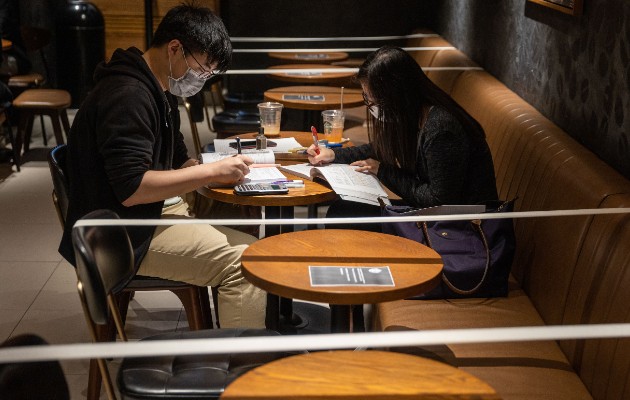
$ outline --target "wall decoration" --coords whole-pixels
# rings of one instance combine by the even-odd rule
[[[582,13],[582,4],[583,0],[526,0],[529,2],[538,4],[571,15],[576,16],[580,16]]]

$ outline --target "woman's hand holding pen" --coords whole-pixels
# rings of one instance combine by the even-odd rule
[[[377,160],[369,158],[370,159],[356,161],[350,164],[352,166],[357,166],[356,171],[361,172],[367,172],[372,174],[377,175],[380,164],[381,163]]]
[[[335,158],[335,154],[333,150],[323,147],[316,147],[313,143],[307,150],[308,159],[310,164],[315,165],[320,165],[329,163],[333,162]],[[317,153],[317,149],[319,149],[319,154]]]

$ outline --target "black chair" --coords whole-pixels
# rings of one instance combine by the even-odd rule
[[[225,138],[235,134],[251,132],[257,132],[260,125],[260,116],[255,104],[247,106],[235,101],[230,101],[224,97],[222,84],[219,80],[212,84],[210,93],[212,97],[214,112],[211,129],[217,134],[217,138]],[[218,106],[223,111],[218,111]]]
[[[137,399],[217,399],[231,381],[251,369],[263,364],[296,353],[278,352],[269,353],[175,356],[161,356],[123,359],[118,371],[117,386],[122,396]],[[99,340],[97,333],[98,326],[107,326],[113,319],[121,340],[126,340],[118,305],[116,289],[134,277],[134,256],[126,229],[122,226],[80,226],[73,229],[72,237],[77,263],[78,288],[91,335],[95,341]],[[264,329],[214,329],[210,330],[175,332],[153,336],[143,340],[165,340],[203,338],[217,338],[253,336],[276,336],[277,332]],[[115,394],[105,360],[99,358],[97,362],[110,399],[115,399]],[[118,216],[110,210],[97,210],[86,215],[83,219],[114,219]]]
[[[66,380],[61,366],[58,361],[42,361],[40,362],[17,362],[0,364],[0,399],[7,400],[24,400],[37,399],[60,400],[69,400],[70,396]],[[8,347],[44,345],[48,344],[41,337],[31,334],[22,334],[9,339],[0,345],[3,348]]]
[[[209,301],[208,288],[187,283],[158,278],[135,275],[119,295],[120,312],[124,322],[130,300],[136,291],[160,291],[167,290],[172,292],[180,299],[186,313],[188,323],[191,330],[207,329],[213,327],[213,319]],[[63,144],[53,148],[48,155],[48,162],[53,182],[52,198],[62,229],[65,224],[68,206],[68,184],[65,171],[67,145]],[[100,393],[100,381],[98,371],[94,365],[90,371],[90,383],[88,387],[89,392]],[[111,325],[99,330],[100,340],[111,340],[115,335],[115,327]],[[212,288],[217,328],[219,326],[217,292],[216,288]]]

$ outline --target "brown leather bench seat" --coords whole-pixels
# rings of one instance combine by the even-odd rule
[[[508,298],[422,301],[406,300],[376,305],[375,329],[388,331],[460,328],[501,327],[630,322],[630,216],[623,214],[610,215],[515,219],[517,247],[512,269],[511,288]],[[429,71],[428,76],[451,95],[483,126],[494,158],[499,194],[502,199],[518,198],[515,211],[630,207],[630,182],[573,139],[485,70]],[[484,380],[496,389],[502,399],[615,399],[630,398],[630,341],[621,339],[552,341],[448,345],[429,348],[403,350],[431,356],[462,368]],[[458,50],[440,50],[433,56],[430,66],[477,66]]]

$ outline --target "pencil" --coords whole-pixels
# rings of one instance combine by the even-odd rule
[[[279,167],[282,165],[280,164],[253,164],[249,165],[249,168],[257,168],[274,167]]]

